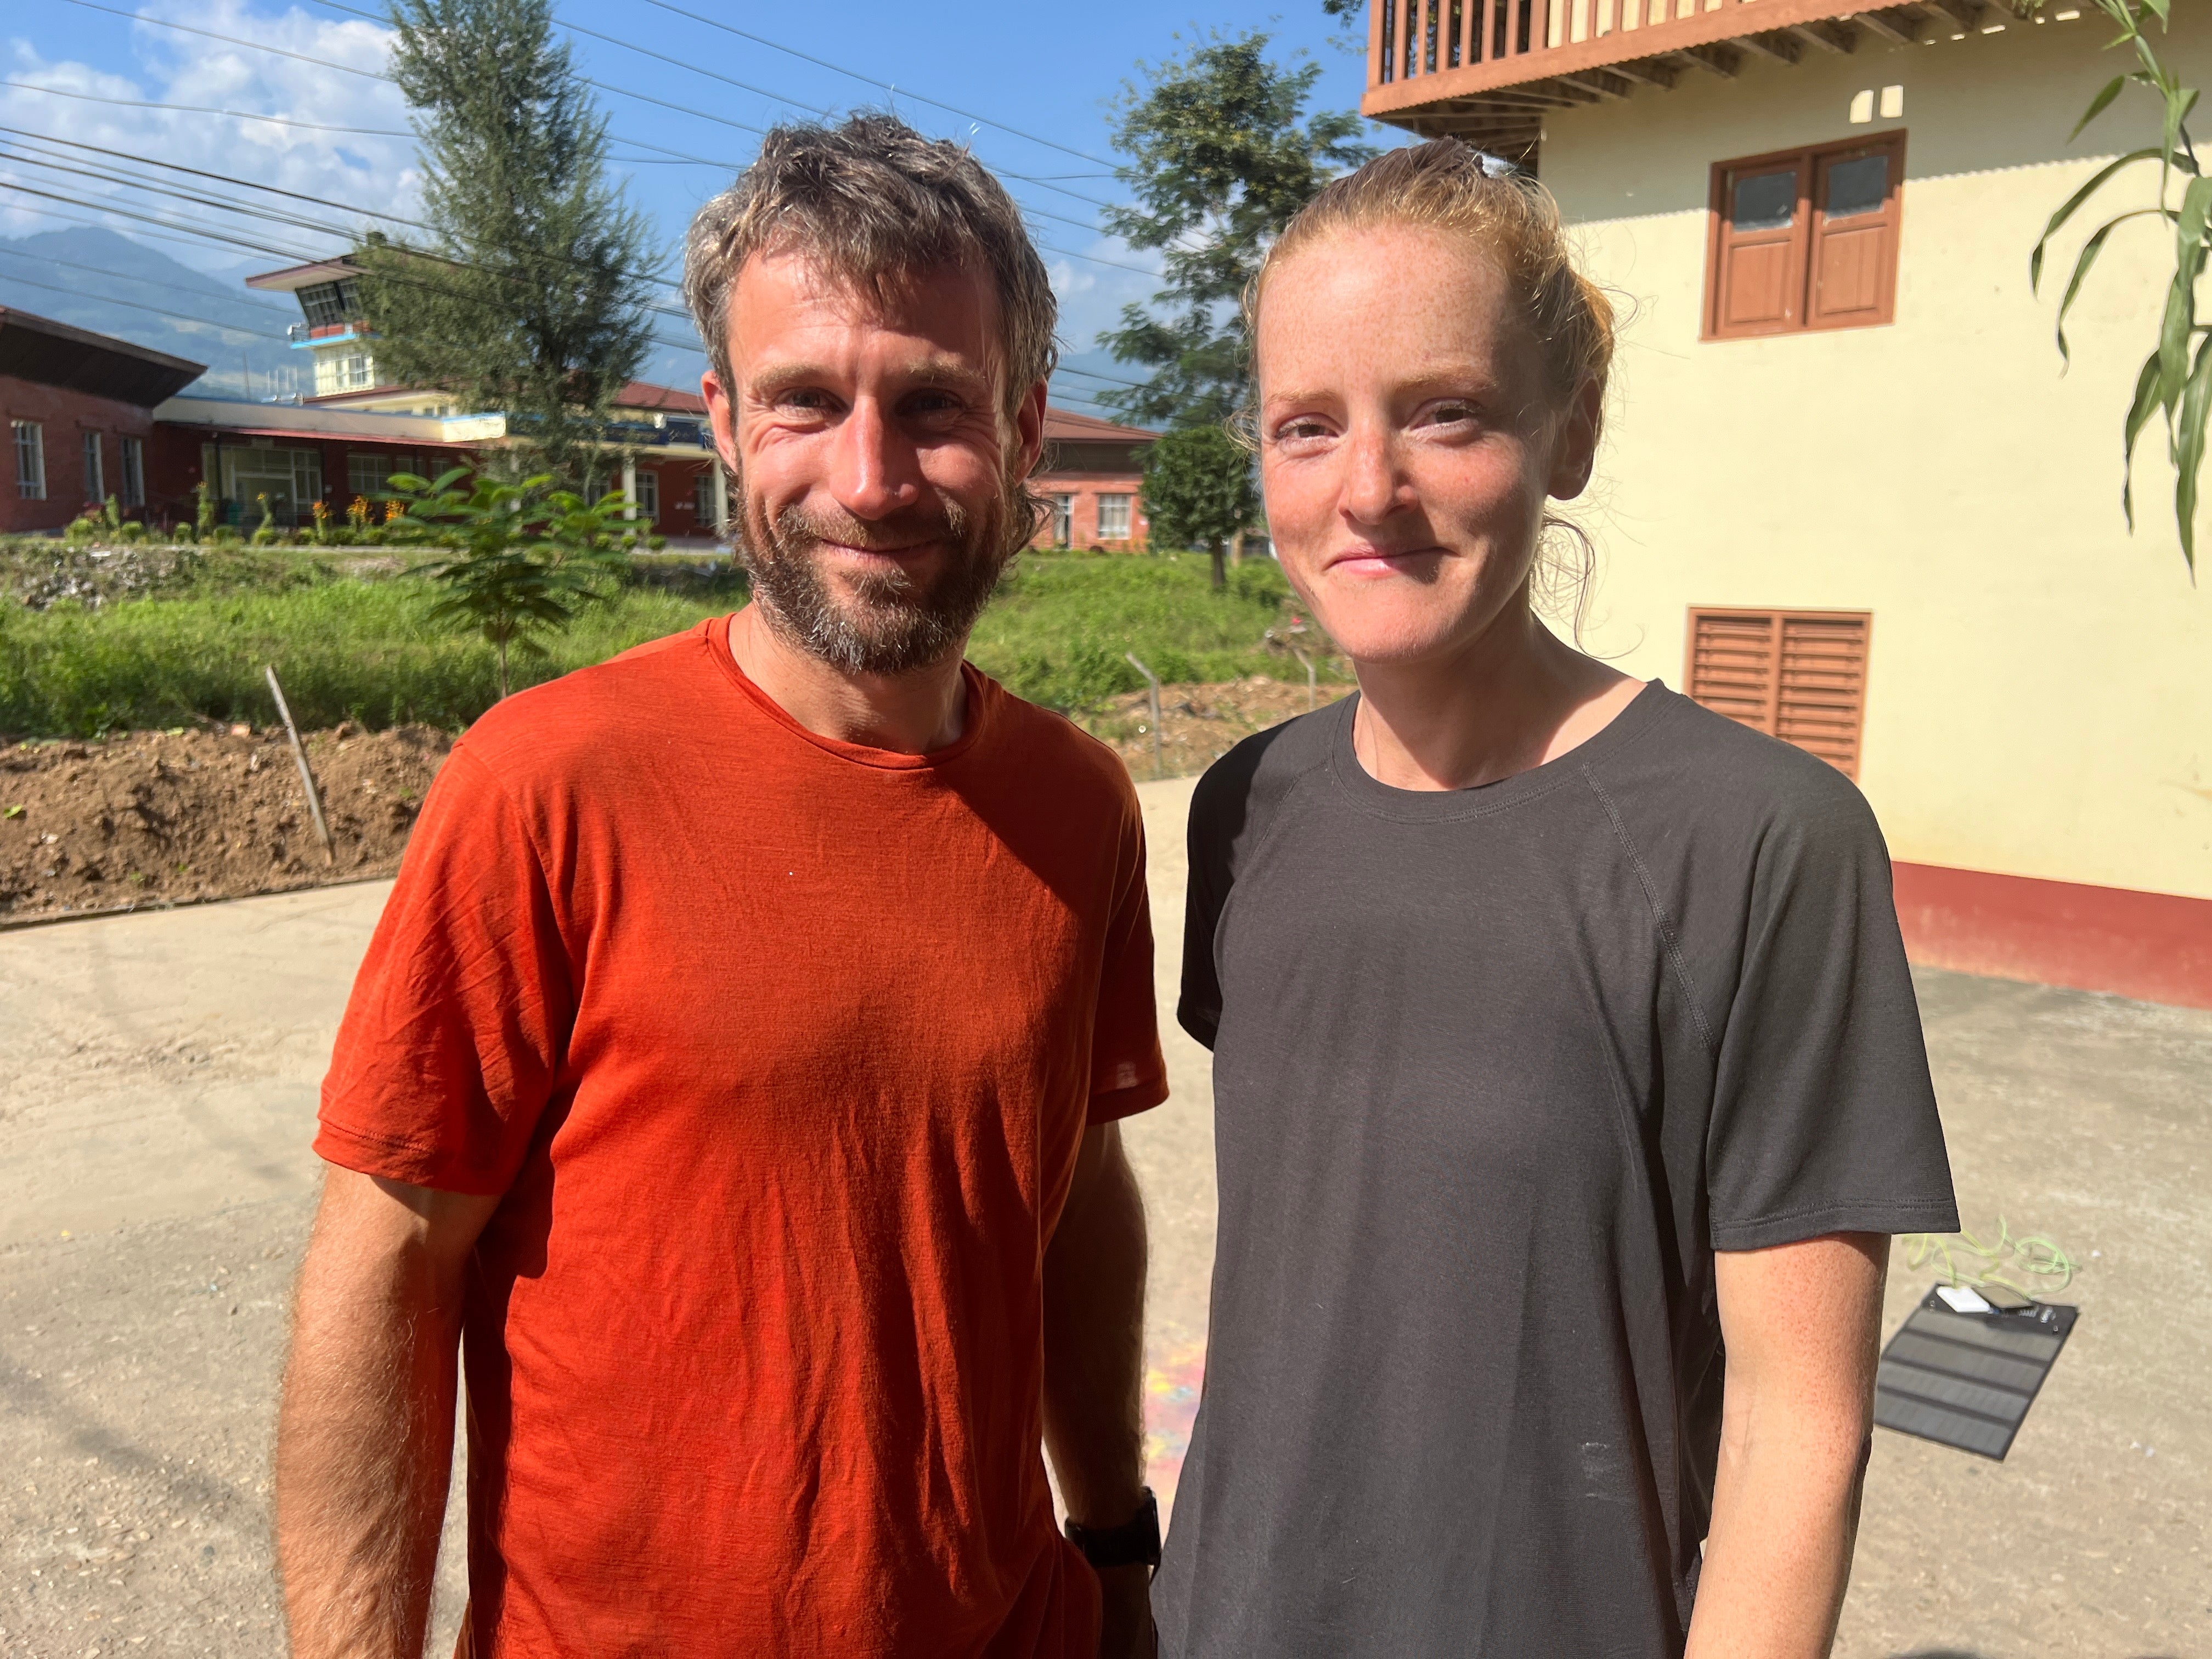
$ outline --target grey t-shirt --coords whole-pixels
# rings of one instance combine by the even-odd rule
[[[1838,771],[1653,684],[1592,739],[1553,763],[1480,789],[1423,794],[1384,787],[1359,767],[1350,743],[1355,698],[1246,741],[1208,772],[1194,798],[1182,1024],[1214,1049],[1219,1218],[1205,1389],[1153,1596],[1168,1656],[1485,1655],[1498,1659],[1675,1656],[1683,1647],[1715,1474],[1723,1370],[1712,1255],[1838,1232],[1954,1229],[1951,1182],[1880,832],[1861,795]]]

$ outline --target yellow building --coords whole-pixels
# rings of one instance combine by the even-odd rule
[[[2116,152],[2156,141],[2155,106],[2125,96],[2074,145],[2067,137],[2097,88],[2119,71],[2102,15],[2060,5],[2038,22],[1967,0],[1857,12],[1816,0],[1373,0],[1366,113],[1425,134],[1452,132],[1538,169],[1627,315],[1596,487],[1583,508],[1601,561],[1584,638],[1592,650],[1828,757],[1858,778],[1889,836],[1907,939],[1922,961],[2212,1007],[2212,596],[2191,582],[2172,525],[2171,476],[2155,427],[2138,451],[2136,533],[2120,515],[2120,427],[2171,272],[2171,234],[2148,220],[2110,243],[2069,324],[2074,367],[2064,374],[2052,338],[2056,301],[2093,213],[2053,252],[2042,297],[2030,292],[2027,257],[2051,213]],[[2164,47],[2188,85],[2212,83],[2212,16],[2180,6]]]

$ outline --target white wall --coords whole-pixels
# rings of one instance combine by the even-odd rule
[[[2212,596],[2191,586],[2172,524],[2171,476],[2158,441],[2141,447],[2135,536],[2119,515],[2119,430],[2138,363],[2154,340],[2171,241],[2150,222],[2109,247],[2069,327],[2075,368],[2063,377],[2051,325],[2077,236],[2057,256],[2040,300],[2029,293],[2027,258],[2046,216],[2109,152],[2142,142],[2153,106],[2125,97],[2070,151],[2065,137],[2094,90],[2125,65],[2100,50],[2109,31],[2091,16],[1898,47],[1868,36],[1845,58],[1808,49],[1795,67],[1750,58],[1735,82],[1689,74],[1680,86],[1553,117],[1540,161],[1598,275],[1630,306],[1598,483],[1581,515],[1597,538],[1601,564],[1587,641],[1632,672],[1681,684],[1685,611],[1697,604],[1874,611],[1862,781],[1901,860],[2212,898]],[[1725,342],[1698,339],[1712,162],[1900,126],[1908,133],[1896,322],[1881,328]],[[2212,24],[2182,7],[2174,55],[2197,85],[2212,79]],[[1846,118],[1853,93],[1892,83],[1905,87],[1904,118],[1855,127]],[[2212,568],[2212,514],[2199,538]]]

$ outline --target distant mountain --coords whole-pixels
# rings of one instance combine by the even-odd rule
[[[106,228],[83,228],[0,240],[0,303],[200,362],[208,369],[193,391],[235,397],[248,391],[254,398],[313,391],[307,352],[290,349],[284,329],[302,318],[290,295],[259,293],[244,287],[244,277],[282,263],[275,258],[246,260],[215,274],[192,269],[145,244]],[[1095,402],[1109,380],[1141,380],[1143,374],[1096,349],[1066,353],[1051,389],[1054,404],[1104,418],[1121,419]],[[653,346],[637,378],[693,391],[707,365],[702,352]],[[655,318],[655,332],[679,339],[690,331],[673,319]]]
[[[233,281],[202,273],[143,243],[105,228],[87,228],[40,233],[16,240],[0,238],[0,303],[202,363],[209,369],[192,390],[231,396],[267,397],[311,389],[305,353],[290,350],[285,326],[302,319],[290,295],[258,294],[243,287],[243,275],[276,265],[275,259],[242,265]]]

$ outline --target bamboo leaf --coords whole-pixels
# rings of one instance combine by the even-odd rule
[[[2093,99],[2068,137],[2069,143],[2079,137],[2087,125],[2108,107],[2124,88],[2130,77],[2119,75],[2107,83]]]
[[[2160,159],[2161,152],[2156,147],[2145,147],[2120,156],[2100,169],[2052,215],[2030,257],[2032,289],[2039,283],[2043,256],[2046,244],[2088,198],[2124,167],[2139,162]]]
[[[2170,26],[2169,8],[2170,0],[2141,0],[2145,8],[2157,16],[2162,25]]]
[[[2174,449],[2176,470],[2176,516],[2182,550],[2191,572],[2194,573],[2193,539],[2200,471],[2204,457],[2208,404],[2212,404],[2212,339],[2200,344],[2182,401]]]
[[[2070,353],[2065,334],[2065,319],[2089,271],[2100,253],[2109,235],[2126,221],[2140,216],[2163,216],[2158,209],[2143,209],[2118,216],[2100,227],[2082,247],[2057,313],[2057,343],[2063,362],[2070,366]]]
[[[2158,404],[2157,392],[2160,356],[2154,351],[2145,361],[2139,374],[2136,387],[2124,428],[2123,496],[2124,515],[2130,531],[2134,528],[2131,493],[2133,454],[2141,433]]]

